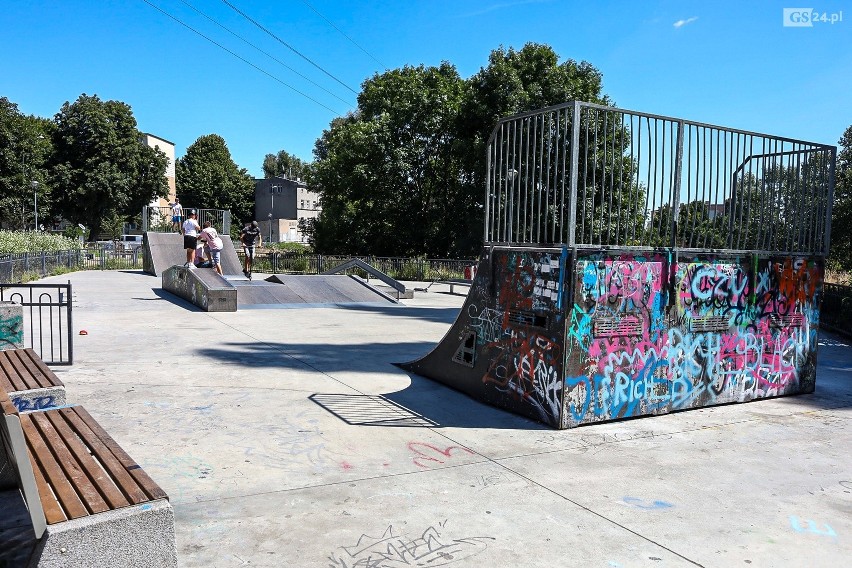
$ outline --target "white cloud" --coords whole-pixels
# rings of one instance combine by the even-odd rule
[[[687,19],[682,19],[677,21],[672,25],[676,28],[680,28],[686,25],[696,21],[698,20],[698,16],[694,16]]]

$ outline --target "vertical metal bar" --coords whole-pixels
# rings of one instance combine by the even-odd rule
[[[562,160],[559,164],[560,177],[559,230],[559,242],[567,244],[568,240],[565,230],[565,197],[566,177],[568,177],[566,170],[567,154],[570,149],[569,144],[568,130],[571,123],[569,118],[570,114],[568,108],[564,108],[564,119],[561,123],[565,128],[560,127],[559,135],[563,147],[562,156]]]
[[[536,199],[536,223],[535,242],[541,242],[542,220],[542,196],[544,173],[544,161],[543,157],[545,136],[545,117],[541,114],[537,116],[537,125],[540,121],[540,129],[536,141],[537,146],[536,163],[536,179],[534,188]]]
[[[522,123],[522,133],[521,140],[523,147],[523,205],[524,223],[523,230],[525,235],[530,235],[533,224],[532,215],[533,211],[529,204],[529,171],[530,173],[529,161],[530,117],[525,117]]]
[[[836,159],[837,147],[831,147],[830,152],[830,157],[828,169],[828,184],[827,191],[826,208],[824,216],[825,222],[824,227],[823,248],[822,252],[823,256],[827,256],[830,250],[831,226],[831,218],[833,203],[835,185],[836,165]]]
[[[585,127],[583,128],[584,134],[583,180],[583,206],[582,208],[583,214],[581,218],[582,225],[581,240],[591,244],[592,242],[592,222],[590,217],[593,213],[593,207],[594,195],[593,193],[592,203],[588,204],[589,212],[587,216],[587,204],[588,200],[587,191],[588,169],[589,139],[589,122],[588,117],[590,113],[586,111],[586,116]],[[581,123],[582,111],[579,111],[579,115],[575,117],[576,127],[579,128]],[[586,236],[585,228],[587,218],[589,219],[589,236],[587,240]],[[580,109],[579,105],[576,109]]]
[[[545,201],[543,225],[544,241],[549,243],[553,241],[548,239],[548,231],[549,211],[551,187],[550,180],[551,156],[553,141],[552,129],[553,129],[552,113],[550,112],[543,116],[543,124],[546,120],[547,128],[545,131],[547,152],[546,153],[546,168],[544,165],[544,158],[542,163],[544,174],[541,178],[547,182],[543,184],[542,190],[544,193]],[[545,146],[543,141],[543,152]]]
[[[619,145],[619,151],[617,156],[618,164],[618,180],[617,185],[618,189],[617,200],[617,206],[618,214],[616,222],[616,233],[618,244],[626,245],[629,244],[625,234],[623,239],[620,231],[621,227],[624,195],[625,190],[623,174],[624,174],[624,121],[625,117],[623,112],[618,112],[619,119],[619,125],[616,134]],[[615,154],[615,144],[616,140],[614,138],[613,143],[613,154]],[[627,219],[625,219],[625,233],[627,229]]]
[[[683,131],[684,123],[682,120],[677,122],[676,154],[674,166],[673,206],[673,223],[672,230],[673,234],[672,241],[672,248],[677,248],[677,232],[680,204],[680,194],[682,182],[681,176],[682,172],[683,146]]]
[[[580,105],[579,101],[574,101],[573,108],[573,118],[571,140],[570,187],[569,206],[569,226],[568,245],[573,248],[576,243],[576,220],[577,210],[579,158],[580,114]],[[584,205],[583,210],[585,215],[585,184],[584,187]]]
[[[508,240],[511,243],[519,242],[516,236],[515,211],[515,163],[515,137],[517,121],[512,121],[511,125],[507,129],[507,134],[508,138],[507,145],[507,168],[506,172],[507,192],[509,196],[508,216],[508,231],[509,235]]]

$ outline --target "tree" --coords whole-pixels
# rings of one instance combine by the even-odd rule
[[[848,271],[852,270],[852,126],[848,126],[838,143],[840,147],[836,163],[834,200],[832,214],[831,243],[830,260],[840,268]]]
[[[234,217],[232,225],[236,227],[253,218],[254,194],[254,181],[245,168],[241,168],[234,162],[223,138],[215,134],[200,136],[187,150],[183,157],[176,160],[176,191],[185,209],[192,208],[229,210]]]
[[[264,159],[263,166],[264,177],[269,178],[277,176],[282,176],[291,179],[301,179],[306,177],[311,166],[311,164],[303,161],[294,155],[292,155],[282,149],[277,155],[271,154],[267,154]]]
[[[459,229],[466,212],[474,207],[461,190],[459,162],[454,152],[455,127],[464,92],[464,84],[453,65],[444,63],[437,67],[408,66],[376,75],[365,82],[358,98],[358,112],[341,119],[336,119],[316,144],[314,170],[309,177],[310,186],[321,193],[323,211],[313,226],[317,251],[386,255],[445,255],[455,253]],[[446,215],[453,210],[460,215]]]
[[[501,48],[491,53],[488,66],[467,81],[461,80],[455,68],[447,62],[438,67],[407,67],[379,74],[364,83],[356,113],[334,120],[315,145],[314,173],[308,178],[313,188],[321,192],[323,211],[313,228],[317,250],[385,254],[469,256],[477,254],[481,246],[485,184],[485,145],[496,123],[502,117],[575,99],[605,103],[609,101],[601,95],[601,75],[590,63],[562,62],[550,47],[531,43],[518,50]],[[619,182],[627,193],[640,189],[627,182]],[[632,172],[629,165],[618,170],[629,180]],[[618,134],[610,128],[610,139]]]
[[[104,220],[115,215],[127,219],[156,198],[168,196],[168,188],[165,176],[167,158],[163,152],[144,145],[130,106],[120,101],[102,101],[99,97],[83,94],[73,103],[65,103],[54,118],[56,128],[53,134],[54,153],[53,158],[54,212],[74,223],[81,223],[89,228],[89,239],[94,239],[101,232]]]
[[[25,116],[18,111],[17,105],[4,97],[0,97],[0,222],[13,228],[24,229],[30,224],[34,216],[34,193],[37,194],[39,219],[46,219],[50,206],[51,187],[49,181],[47,162],[52,152],[51,139],[53,124],[49,120],[34,116]],[[35,189],[32,182],[36,182]]]

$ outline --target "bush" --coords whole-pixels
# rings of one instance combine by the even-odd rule
[[[60,251],[71,250],[80,248],[80,244],[77,240],[64,236],[38,231],[8,231],[0,230],[0,254],[14,254],[47,251]]]

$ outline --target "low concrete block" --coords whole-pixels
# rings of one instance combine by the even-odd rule
[[[23,305],[13,302],[0,302],[0,350],[24,348]]]
[[[89,568],[126,566],[160,568],[177,566],[177,557],[173,509],[168,501],[162,500],[115,510],[48,526],[46,531],[36,547],[31,566],[58,568]]]
[[[172,266],[164,271],[162,277],[162,288],[190,302],[208,312],[232,312],[237,311],[237,289],[211,269],[191,269],[180,266]]]

